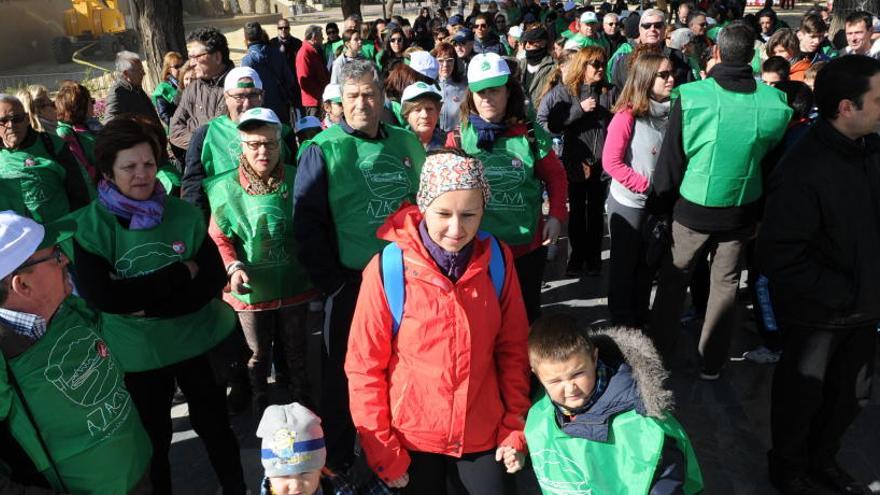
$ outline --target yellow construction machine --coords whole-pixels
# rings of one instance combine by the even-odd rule
[[[118,0],[71,0],[72,7],[64,12],[64,25],[66,35],[53,38],[52,47],[53,55],[57,63],[65,63],[71,61],[71,57],[74,52],[87,44],[97,43],[97,47],[105,59],[112,60],[117,52],[123,49],[137,51],[138,43],[138,36],[134,30],[126,28],[124,15],[118,10]]]

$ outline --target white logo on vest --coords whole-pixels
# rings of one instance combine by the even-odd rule
[[[373,198],[367,203],[367,214],[372,219],[370,224],[381,224],[387,216],[394,212],[399,207],[400,203],[412,190],[406,166],[399,157],[382,153],[377,153],[357,160],[357,166],[363,175],[367,186]]]
[[[115,269],[119,277],[124,278],[133,278],[151,273],[165,267],[172,263],[182,260],[182,253],[176,252],[173,245],[159,242],[142,244],[131,249],[120,257],[115,264]]]
[[[506,151],[497,150],[490,154],[481,152],[478,156],[484,164],[485,176],[492,192],[488,206],[494,210],[503,210],[524,211],[526,207],[522,193],[516,190],[526,181],[526,173],[522,160]]]
[[[555,451],[545,449],[531,454],[535,474],[544,492],[556,495],[591,495],[593,491],[586,482],[587,475],[577,463]],[[556,477],[554,474],[564,478],[585,481],[564,481],[551,479],[550,476]]]

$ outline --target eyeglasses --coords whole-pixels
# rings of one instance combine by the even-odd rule
[[[389,39],[390,43],[401,43],[403,42],[403,38],[399,37],[393,37]]]
[[[26,268],[34,266],[53,259],[59,264],[63,263],[62,253],[58,245],[53,247],[51,254],[45,257],[36,259],[26,262],[18,267],[15,272],[18,272]]]
[[[665,23],[662,21],[657,21],[659,22],[654,22],[644,23],[640,24],[641,28],[647,30],[653,28],[657,30],[661,30],[665,27]]]
[[[19,124],[23,122],[27,119],[27,115],[23,113],[19,114],[14,114],[10,116],[0,118],[0,126],[6,126],[10,124]]]
[[[454,63],[455,59],[456,58],[438,58],[437,60],[438,64],[450,64]]]
[[[250,93],[242,94],[237,94],[235,95],[227,93],[227,96],[233,99],[237,102],[241,102],[245,100],[252,101],[256,100],[262,96],[262,91],[258,91]]]
[[[618,22],[606,22],[605,25],[612,26],[617,26],[618,24]]]
[[[189,56],[189,60],[197,60],[209,54],[211,52],[207,51],[206,51],[199,54],[190,54]]]
[[[673,76],[673,71],[669,70],[665,70],[667,71],[658,71],[656,74],[656,78],[663,79],[661,80],[666,80]]]
[[[268,151],[274,151],[279,147],[279,143],[276,139],[271,141],[241,141],[252,151],[256,151],[263,147]]]

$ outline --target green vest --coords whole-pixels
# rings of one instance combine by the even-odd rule
[[[7,362],[24,397],[0,394],[11,400],[9,419],[12,433],[39,470],[44,473],[57,490],[62,491],[55,474],[63,480],[67,492],[125,494],[145,475],[151,456],[151,443],[141,423],[133,402],[124,385],[124,374],[115,355],[100,336],[100,317],[88,309],[84,301],[72,296],[66,299],[50,322],[46,334],[23,353]],[[57,472],[52,468],[33,427],[39,429]],[[29,406],[35,424],[31,424],[23,408],[22,399]]]
[[[551,148],[550,139],[540,126],[534,126],[537,148],[540,156],[535,156],[528,139],[524,136],[497,138],[490,153],[477,146],[478,136],[472,125],[464,124],[461,130],[461,146],[464,151],[482,161],[485,175],[490,187],[491,195],[481,222],[481,229],[489,232],[512,246],[528,244],[533,240],[541,212],[542,198],[542,184],[535,174],[535,163],[548,154]]]
[[[292,230],[293,204],[292,198],[296,169],[292,166],[285,166],[283,183],[276,192],[264,195],[251,195],[246,193],[239,180],[239,170],[233,170],[206,180],[205,187],[211,208],[212,218],[224,235],[235,242],[237,259],[244,263],[252,292],[248,294],[230,293],[236,298],[248,304],[264,302],[296,296],[304,293],[312,287],[307,274],[298,261],[296,254],[297,250]]]
[[[82,149],[89,164],[94,167],[96,162],[94,152],[96,143],[97,135],[90,130],[77,132],[71,125],[58,121],[57,125],[56,134],[63,139],[69,135],[74,137]],[[95,199],[97,196],[96,186],[93,179],[89,175],[83,163],[80,168],[89,194],[90,199]]]
[[[387,138],[379,140],[357,138],[346,133],[341,126],[332,126],[318,134],[312,142],[319,147],[323,155],[328,177],[329,203],[336,231],[340,260],[344,266],[354,270],[362,270],[368,262],[387,242],[376,237],[376,229],[384,223],[387,217],[398,209],[403,201],[414,202],[419,183],[420,172],[425,159],[424,148],[412,132],[393,126],[383,125]]]
[[[240,135],[235,122],[226,114],[213,119],[208,122],[208,127],[202,149],[201,159],[207,178],[238,168],[240,156],[242,152]],[[283,163],[290,163],[291,152],[286,143],[292,131],[290,127],[282,124],[281,149],[281,158]]]
[[[25,204],[21,194],[21,190],[20,181],[13,179],[8,179],[0,178],[0,211],[11,210],[22,216],[31,217],[31,212]]]
[[[786,102],[784,93],[767,85],[758,84],[755,93],[741,93],[724,90],[711,78],[705,80],[679,86],[683,125],[682,132],[683,148],[689,162],[680,188],[680,195],[692,203],[706,207],[733,207],[751,203],[759,199],[763,192],[761,161],[767,152],[780,141],[784,134],[792,113]],[[720,139],[724,141],[724,151],[720,152]]]
[[[73,214],[77,228],[75,238],[82,248],[107,260],[115,269],[114,276],[120,279],[133,278],[154,272],[173,263],[192,259],[204,240],[207,232],[202,213],[195,207],[170,195],[166,200],[162,223],[156,228],[145,230],[131,230],[123,227],[97,200]],[[126,372],[137,372],[161,368],[199,355],[211,349],[231,333],[235,326],[235,316],[231,308],[219,299],[214,299],[196,312],[176,317],[160,318],[104,313],[104,337],[117,355]]]
[[[608,82],[612,82],[612,76],[614,68],[616,64],[622,56],[633,52],[634,50],[632,43],[628,42],[621,44],[611,57],[609,59],[607,63],[606,72],[606,78]]]
[[[177,196],[177,194],[174,194],[175,189],[179,190],[181,183],[181,178],[179,173],[171,163],[165,163],[167,164],[160,166],[157,172],[156,178],[162,185],[167,193]]]
[[[528,412],[525,433],[535,474],[544,494],[597,495],[648,495],[661,454],[664,437],[670,437],[684,454],[686,465],[685,494],[695,494],[703,491],[703,478],[692,447],[683,427],[669,414],[664,420],[642,416],[632,410],[614,416],[611,422],[608,443],[568,436],[558,425],[554,406],[546,394]]]
[[[157,85],[152,95],[153,106],[157,106],[157,100],[160,98],[169,103],[173,103],[178,91],[172,84],[167,81],[163,81]]]
[[[61,153],[64,143],[59,137],[46,134],[54,148],[53,152],[49,152],[44,145],[44,138],[38,135],[30,147],[14,151],[0,147],[0,178],[19,182],[19,194],[33,219],[44,224],[58,219],[68,213],[70,209],[69,202],[64,184],[67,172],[53,157]]]

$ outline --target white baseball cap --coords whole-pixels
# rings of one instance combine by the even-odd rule
[[[312,128],[316,128],[321,129],[322,127],[321,121],[315,116],[306,116],[302,117],[295,122],[295,132],[299,133],[300,131]]]
[[[426,95],[436,99],[442,101],[442,95],[438,89],[433,85],[422,82],[417,82],[406,87],[403,92],[401,99],[401,102],[407,102]]]
[[[4,278],[13,272],[26,262],[28,258],[37,251],[45,235],[45,228],[33,220],[22,216],[12,211],[2,211],[0,215],[0,279]]]
[[[506,84],[510,74],[510,70],[505,60],[497,54],[493,53],[482,53],[474,56],[468,65],[467,77],[469,89],[473,92],[478,92],[488,88],[502,86]]]
[[[322,102],[331,101],[335,103],[341,103],[342,97],[340,84],[328,84],[324,89],[322,97]]]
[[[581,42],[578,41],[573,39],[568,39],[565,43],[563,47],[564,50],[577,51],[584,47],[583,46]]]
[[[431,79],[436,80],[439,73],[439,65],[436,59],[428,51],[415,51],[410,54],[408,65],[417,72]]]
[[[598,24],[598,18],[595,12],[586,11],[582,14],[580,18],[580,22],[586,24]]]
[[[513,37],[514,39],[519,40],[523,34],[523,30],[521,26],[517,25],[510,27],[508,31],[508,35]]]
[[[281,122],[273,110],[261,107],[255,107],[257,108],[252,108],[240,115],[239,119],[238,128],[240,128],[248,122],[261,122],[273,125],[280,126]]]
[[[232,69],[231,69],[224,80],[224,92],[227,92],[233,89],[240,88],[246,88],[253,87],[262,90],[263,86],[262,82],[257,72],[253,69],[249,67],[237,67]],[[240,79],[249,78],[253,81],[252,85],[245,83],[239,83]]]

